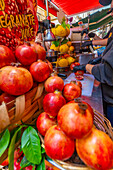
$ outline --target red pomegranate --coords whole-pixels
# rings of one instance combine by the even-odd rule
[[[44,60],[48,65],[50,69],[50,73],[54,72],[53,71],[53,67],[51,63],[51,61],[50,63],[47,59],[45,60]]]
[[[81,64],[78,62],[74,62],[76,63],[72,63],[70,66],[71,71],[73,71],[73,69],[75,66],[79,66]]]
[[[55,90],[62,91],[64,86],[64,82],[60,77],[56,76],[52,76],[48,78],[45,82],[44,87],[45,85],[45,90],[48,92],[54,92]]]
[[[31,73],[26,69],[21,67],[19,68],[11,66],[6,66],[0,69],[0,89],[5,92],[11,95],[21,95],[27,92],[32,88],[33,84],[33,79]]]
[[[50,73],[50,69],[47,63],[43,61],[39,60],[38,61],[33,63],[30,67],[30,71],[35,81],[39,82],[43,82],[44,81],[49,77]]]
[[[44,49],[45,48],[40,45],[34,42],[29,42],[31,43],[31,47],[32,46],[35,48],[36,52],[38,55],[38,59],[42,60],[43,62],[46,58],[46,50]]]
[[[93,127],[93,118],[91,113],[87,106],[87,105],[80,103],[71,103],[64,105],[60,110],[58,113],[57,119],[58,123],[58,124],[61,128],[66,134],[68,136],[71,138],[75,139],[80,138],[81,138],[86,135],[90,132],[92,127]]]
[[[13,96],[7,93],[2,93],[2,95],[0,95],[0,103],[1,105],[3,101],[6,103],[8,103],[15,99],[15,96]]]
[[[11,65],[11,63],[16,62],[15,56],[14,55],[11,50],[7,47],[3,45],[0,45],[0,68],[2,68],[2,67]]]
[[[88,166],[89,166],[94,169],[99,170],[107,170],[113,167],[113,142],[109,136],[106,133],[99,130],[94,127],[93,127],[90,133],[90,134],[83,138],[79,139],[76,140],[76,149],[79,156],[84,163]]]
[[[76,84],[77,83],[73,81],[67,84],[65,84],[63,91],[63,95],[66,99],[68,101],[72,100],[81,96],[81,90],[80,86]]]
[[[40,114],[37,119],[36,124],[37,128],[41,135],[45,136],[45,135],[47,131],[51,126],[56,125],[56,119],[52,117],[51,117],[45,112],[44,112]]]
[[[65,135],[65,133],[56,125],[55,125],[50,128],[49,129],[46,134],[44,140],[46,154],[51,158],[54,159],[62,160],[66,160],[70,158],[74,152],[75,146],[75,142]]]
[[[89,110],[93,117],[94,120],[94,112],[91,106],[86,102],[81,99],[77,98],[78,99],[75,99],[71,101],[67,102],[70,103],[82,103],[87,105],[88,106],[88,110]]]
[[[56,91],[53,93],[49,93],[44,97],[43,102],[43,107],[44,111],[50,115],[51,116],[56,117],[58,113],[58,112],[63,105],[67,103],[66,102],[64,98],[61,94],[60,92]]]
[[[23,44],[25,45],[18,46],[16,49],[15,54],[18,61],[23,65],[28,66],[32,64],[33,62],[37,61],[37,54],[34,47],[31,46],[27,44]]]

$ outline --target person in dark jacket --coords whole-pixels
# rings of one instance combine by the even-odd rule
[[[113,39],[112,39],[107,46],[103,54],[102,58],[101,63],[97,64],[92,62],[92,64],[81,65],[79,66],[74,67],[73,71],[75,72],[79,70],[85,70],[94,75],[95,79],[101,83],[101,86],[103,98],[103,103],[104,113],[107,118],[108,118],[111,123],[112,127],[113,125]],[[112,0],[111,5],[111,9],[113,6],[113,0]]]
[[[113,38],[113,26],[108,32],[106,36],[103,38],[101,38],[94,33],[92,32],[91,31],[88,35],[90,38],[94,38],[93,39],[92,41],[87,41],[82,45],[83,47],[91,45],[96,45],[107,46]],[[111,4],[112,0],[99,0],[100,4],[104,6]],[[111,9],[106,13],[111,13],[112,18],[113,16],[113,8],[111,5]]]

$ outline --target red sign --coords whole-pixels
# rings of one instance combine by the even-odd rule
[[[10,49],[15,50],[15,47],[19,44],[24,41],[30,41],[35,39],[35,37],[38,27],[38,20],[36,15],[37,7],[37,0],[0,0],[0,44],[10,47]]]

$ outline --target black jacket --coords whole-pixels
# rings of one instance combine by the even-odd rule
[[[102,91],[104,100],[105,101],[110,104],[113,104],[113,39],[106,48],[103,54],[102,60],[100,64],[95,65],[92,70],[92,74],[94,75],[95,79],[96,79],[100,82],[101,82],[102,87]]]

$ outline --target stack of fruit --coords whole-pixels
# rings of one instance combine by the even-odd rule
[[[93,110],[89,104],[85,102],[81,101],[73,100],[81,95],[81,83],[75,84],[72,82],[68,84],[64,85],[62,79],[56,76],[54,76],[47,79],[45,83],[45,89],[48,93],[44,98],[43,102],[43,106],[44,112],[40,114],[37,120],[37,128],[40,133],[44,136],[44,142],[46,154],[51,158],[60,160],[65,161],[72,157],[75,150],[76,150],[79,156],[84,163],[88,166],[94,169],[99,170],[105,170],[109,169],[113,167],[113,142],[109,136],[103,131],[97,129],[94,125],[94,114]],[[57,90],[62,91],[62,95],[59,91],[55,92]]]
[[[46,52],[44,48],[37,44],[33,42],[29,43],[26,43],[23,45],[17,47],[15,52],[15,56],[13,53],[9,48],[3,45],[0,45],[0,89],[2,94],[0,97],[0,104],[4,101],[7,103],[19,95],[22,95],[29,91],[37,82],[42,82],[46,80],[50,75],[51,72],[53,71],[51,63],[46,60]]]
[[[70,54],[74,52],[74,47],[71,42],[72,41],[70,41],[67,39],[66,39],[60,43],[60,42],[58,39],[57,41],[53,41],[51,47],[50,45],[50,49],[54,49],[52,50],[57,51],[61,53],[61,54],[65,54],[69,53]],[[60,44],[61,44],[61,45],[60,46]]]

